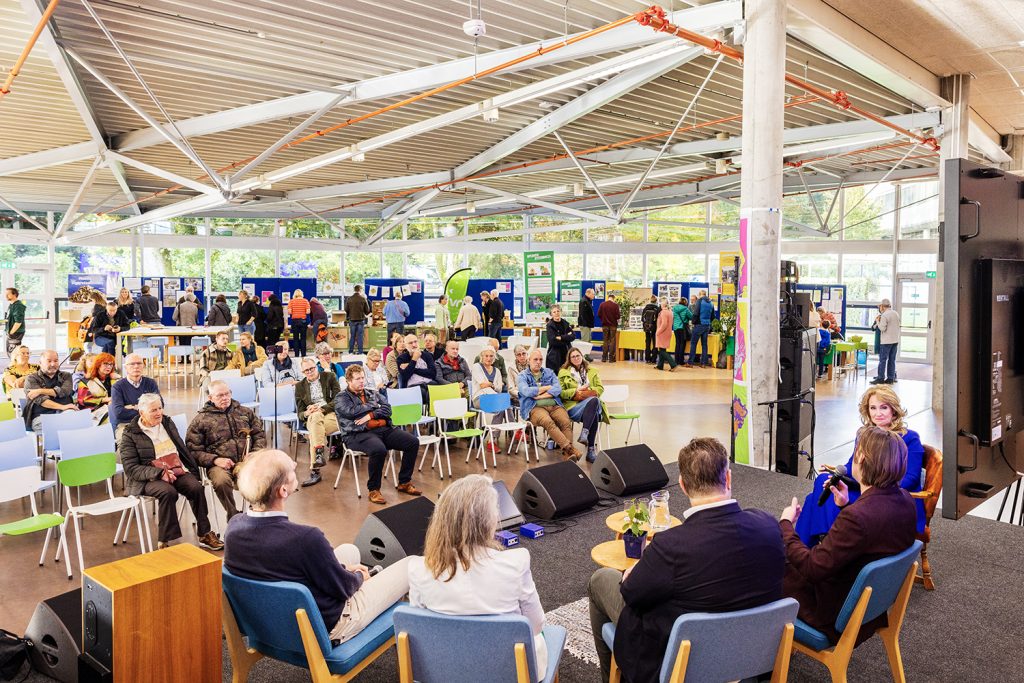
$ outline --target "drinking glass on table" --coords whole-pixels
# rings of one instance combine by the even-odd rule
[[[671,516],[669,510],[669,492],[665,490],[661,490],[651,494],[651,502],[649,507],[651,520],[650,524],[653,531],[657,532],[669,529],[671,524]]]

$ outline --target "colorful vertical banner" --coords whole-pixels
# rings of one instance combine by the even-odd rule
[[[732,410],[732,429],[734,453],[736,462],[749,464],[753,453],[753,435],[749,422],[752,413],[750,375],[748,366],[750,318],[750,275],[749,258],[750,252],[749,217],[741,214],[739,226],[740,232],[740,252],[721,252],[720,259],[722,293],[737,297]],[[730,294],[727,289],[726,267],[727,253],[734,264]]]
[[[448,300],[447,306],[452,323],[456,320],[464,299],[468,291],[468,284],[472,270],[469,268],[462,268],[453,273],[446,282],[444,292]]]
[[[525,251],[524,256],[525,290],[527,312],[545,311],[555,302],[554,251]]]

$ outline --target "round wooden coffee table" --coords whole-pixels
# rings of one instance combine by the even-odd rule
[[[607,567],[615,569],[619,571],[624,571],[637,563],[638,559],[627,558],[625,554],[624,542],[620,539],[601,543],[592,548],[591,555],[594,562],[603,567]]]
[[[616,538],[621,539],[622,533],[622,529],[626,515],[625,511],[613,513],[606,518],[606,526],[616,533]],[[670,528],[681,525],[682,521],[673,516],[670,516]],[[648,531],[648,542],[656,533],[651,529],[649,525],[644,525],[642,529]]]

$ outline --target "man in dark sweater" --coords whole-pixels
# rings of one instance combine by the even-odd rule
[[[589,287],[584,293],[580,301],[578,314],[577,325],[580,331],[580,340],[590,342],[592,337],[592,329],[595,325],[595,312],[593,306],[593,301],[595,297],[595,290]]]
[[[150,293],[150,289],[148,285],[144,285],[141,289],[141,293],[137,300],[139,308],[139,319],[144,323],[148,323],[152,324],[161,322],[161,305],[159,299]]]
[[[605,301],[600,304],[597,313],[598,318],[601,322],[603,338],[602,345],[602,361],[615,363],[617,359],[617,335],[621,312],[620,306],[616,301],[615,295],[609,294]]]
[[[785,557],[781,532],[773,516],[759,509],[743,510],[732,497],[728,452],[717,439],[697,438],[682,448],[679,455],[680,487],[691,503],[682,525],[658,533],[645,550],[639,562],[624,573],[608,568],[597,569],[588,586],[591,623],[604,681],[609,681],[611,654],[600,635],[604,622],[616,623],[614,654],[624,682],[639,683],[657,680],[672,626],[679,615],[695,612],[726,612],[757,607],[781,599]]]
[[[109,421],[116,434],[120,437],[118,430],[139,415],[137,404],[140,397],[145,394],[160,394],[157,382],[153,379],[144,376],[144,361],[142,357],[133,353],[125,358],[123,367],[125,375],[113,385],[111,392],[111,401],[109,413]]]
[[[354,545],[344,544],[333,549],[320,528],[290,522],[284,508],[287,498],[299,488],[295,472],[296,463],[282,450],[263,450],[251,453],[238,479],[238,489],[251,506],[248,513],[234,516],[228,524],[224,540],[226,544],[224,564],[231,573],[243,578],[266,581],[290,581],[303,584],[310,590],[332,640],[346,641],[354,636],[408,592],[408,556],[388,567],[371,579],[367,567],[359,563],[359,551]]]

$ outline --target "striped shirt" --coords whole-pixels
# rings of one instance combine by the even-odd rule
[[[288,304],[289,317],[292,319],[304,319],[310,314],[310,306],[308,300],[304,298],[292,298]]]

